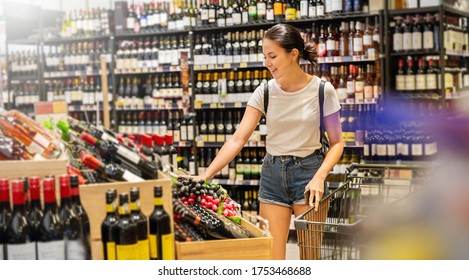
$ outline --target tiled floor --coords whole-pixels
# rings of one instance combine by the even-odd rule
[[[289,239],[287,243],[286,252],[286,259],[289,260],[298,260],[300,259],[299,254],[299,249],[297,241],[296,232],[297,231],[291,230],[290,232]]]

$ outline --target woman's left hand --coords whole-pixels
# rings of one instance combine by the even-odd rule
[[[322,198],[324,193],[324,183],[325,179],[321,178],[318,176],[314,176],[313,178],[308,184],[305,188],[305,192],[309,191],[310,192],[309,199],[309,205],[315,208],[315,211],[318,211],[319,207],[319,202]]]

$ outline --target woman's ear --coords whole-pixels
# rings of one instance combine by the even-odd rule
[[[292,61],[296,61],[298,59],[299,55],[299,50],[295,48],[289,53],[291,53]]]

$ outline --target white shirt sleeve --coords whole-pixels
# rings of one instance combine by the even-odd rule
[[[324,108],[323,106],[324,112],[324,116],[327,116],[332,114],[340,110],[342,108],[341,107],[338,100],[338,96],[336,91],[333,86],[330,82],[327,82],[325,86],[324,95]]]
[[[257,109],[264,114],[264,83],[261,83],[255,90],[251,96],[247,104],[248,105],[253,107]]]

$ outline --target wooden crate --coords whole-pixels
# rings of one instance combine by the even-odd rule
[[[104,219],[106,214],[105,207],[105,194],[108,189],[113,188],[117,190],[118,194],[125,192],[129,192],[131,187],[138,187],[140,190],[140,200],[142,212],[148,217],[154,209],[153,196],[153,190],[155,185],[161,185],[163,188],[163,205],[171,218],[171,223],[173,218],[172,203],[172,192],[171,194],[172,180],[160,172],[157,180],[148,180],[143,182],[131,183],[124,182],[84,185],[80,185],[80,193],[81,201],[88,214],[90,221],[90,225],[92,248],[92,258],[98,260],[103,259],[103,252],[101,240],[101,224]]]
[[[66,174],[66,169],[68,161],[67,159],[56,159],[54,160],[43,160],[37,161],[33,160],[25,161],[0,161],[0,178],[16,179],[22,177],[38,176],[42,178],[49,175],[54,175],[57,179],[59,175]]]
[[[215,240],[191,242],[176,242],[176,259],[179,260],[269,260],[273,259],[273,241],[272,237],[266,237],[262,236],[262,230],[255,226],[247,220],[241,219],[241,225],[243,226],[256,236],[255,238]]]

